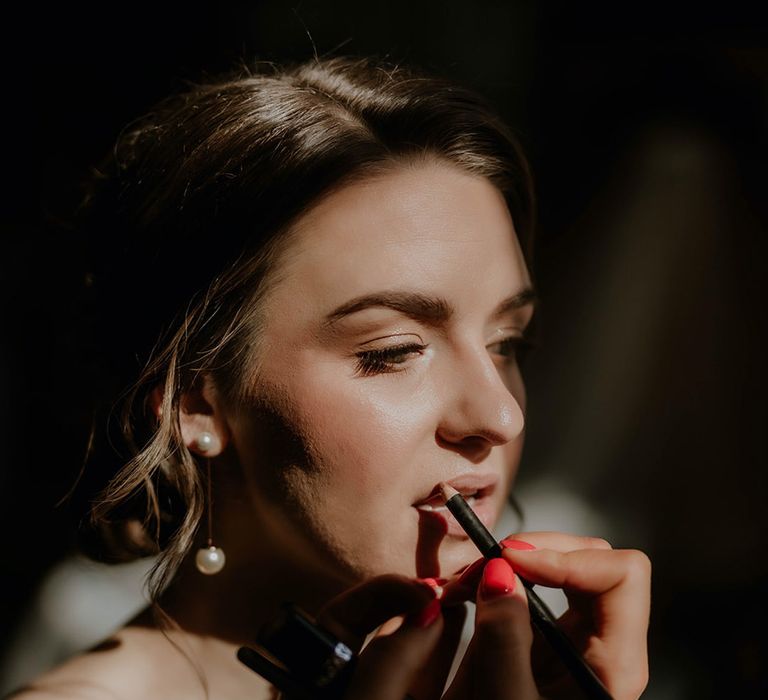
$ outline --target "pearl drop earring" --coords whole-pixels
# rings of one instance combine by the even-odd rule
[[[213,545],[212,530],[212,490],[210,458],[206,458],[207,497],[207,519],[208,531],[207,546],[199,549],[196,555],[195,561],[197,569],[203,574],[212,575],[219,573],[225,565],[226,559],[223,549]],[[215,439],[211,433],[203,432],[196,438],[195,443],[197,450],[203,453],[209,452],[214,446]]]
[[[213,448],[214,444],[214,437],[211,433],[207,432],[201,432],[197,437],[195,441],[195,445],[197,449],[201,452],[205,453],[209,451]]]

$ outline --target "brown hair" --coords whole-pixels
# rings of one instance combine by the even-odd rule
[[[270,66],[198,86],[167,100],[123,131],[108,161],[99,169],[81,221],[92,257],[86,297],[93,330],[90,356],[98,368],[96,406],[83,481],[85,494],[96,489],[100,495],[87,503],[95,528],[82,540],[90,554],[101,558],[132,557],[153,551],[162,553],[153,574],[151,592],[156,597],[190,547],[200,522],[204,504],[200,465],[180,440],[179,401],[201,371],[210,372],[225,398],[238,402],[249,383],[244,371],[257,366],[261,300],[275,280],[281,254],[289,245],[292,222],[323,196],[351,181],[386,171],[407,160],[437,157],[492,181],[505,196],[530,268],[533,225],[533,194],[527,163],[511,133],[483,99],[458,84],[370,58],[337,57],[282,67]],[[164,390],[160,419],[147,413],[147,399],[156,386]]]

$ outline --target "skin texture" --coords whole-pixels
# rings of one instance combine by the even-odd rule
[[[208,578],[195,571],[193,550],[160,602],[180,627],[167,638],[145,612],[117,633],[104,648],[70,661],[18,698],[208,698],[215,700],[273,697],[267,683],[234,660],[236,647],[250,642],[282,600],[296,601],[357,650],[390,617],[405,619],[364,647],[348,698],[401,699],[407,691],[419,700],[439,698],[462,623],[461,607],[424,611],[434,598],[433,589],[411,577],[450,577],[477,559],[477,549],[465,536],[451,534],[413,507],[440,482],[475,472],[497,480],[487,508],[487,525],[496,520],[518,468],[524,434],[525,390],[509,339],[522,337],[534,311],[531,303],[496,317],[498,303],[531,285],[504,197],[489,181],[437,161],[401,165],[374,180],[361,181],[328,196],[300,219],[267,304],[263,354],[249,359],[255,378],[245,405],[225,402],[208,374],[182,399],[180,421],[183,439],[192,451],[202,430],[211,433],[214,541],[226,550],[227,564],[222,573]],[[505,560],[535,582],[564,588],[573,605],[563,622],[618,698],[637,698],[648,678],[645,651],[649,597],[649,568],[644,554],[611,550],[605,542],[551,533],[521,535],[541,551],[506,550]],[[447,699],[538,698],[530,654],[555,698],[580,697],[534,643],[521,583],[498,562],[484,577],[481,562],[446,584],[446,600],[477,603],[475,638]],[[441,297],[455,309],[450,320],[420,320],[390,308],[377,307],[355,312],[329,327],[325,316],[355,297],[381,291],[406,291]],[[359,352],[411,343],[423,346],[361,372]]]

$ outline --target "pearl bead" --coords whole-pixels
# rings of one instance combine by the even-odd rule
[[[208,575],[213,575],[219,573],[224,567],[226,560],[223,549],[213,546],[205,547],[198,550],[195,560],[197,569],[202,573]]]
[[[198,450],[202,452],[207,452],[211,450],[214,446],[214,437],[211,433],[207,432],[201,432],[197,437],[195,442]]]

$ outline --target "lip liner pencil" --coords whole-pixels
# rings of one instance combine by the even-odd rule
[[[613,700],[611,695],[571,642],[560,629],[553,614],[532,588],[533,584],[521,578],[527,597],[531,620],[563,662],[577,683],[589,698],[596,700]],[[441,484],[440,488],[445,499],[447,507],[478,548],[484,557],[488,559],[502,557],[502,548],[457,490],[446,484]]]

